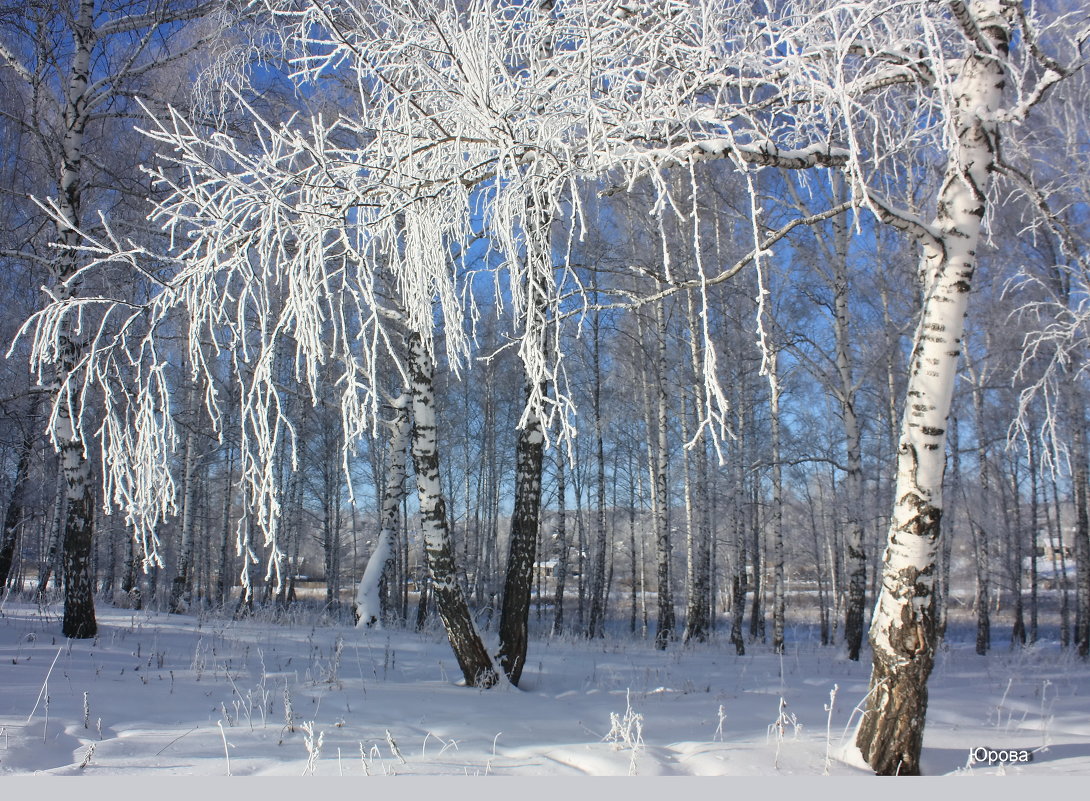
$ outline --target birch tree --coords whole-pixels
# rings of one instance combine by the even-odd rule
[[[996,161],[998,128],[1001,120],[1017,121],[1067,72],[1041,51],[1036,28],[1020,5],[976,2],[969,5],[950,3],[950,17],[933,21],[932,35],[949,25],[945,38],[931,38],[929,51],[914,62],[920,71],[911,80],[950,93],[942,101],[948,161],[944,180],[937,196],[934,222],[912,225],[921,241],[921,278],[925,297],[915,338],[898,455],[894,509],[885,556],[882,586],[870,632],[874,658],[870,694],[856,741],[866,760],[880,774],[917,774],[927,700],[926,682],[932,666],[935,637],[933,590],[941,528],[945,435],[979,237],[986,212],[990,178]],[[1012,31],[1017,29],[1027,54],[1012,53]],[[1013,82],[1017,97],[1003,96],[1008,81]]]
[[[748,44],[728,49],[730,65],[715,64],[719,50],[701,42],[701,31],[732,32],[745,24],[717,27],[702,16],[700,26],[691,21],[694,8],[674,3],[659,14],[663,21],[690,34],[674,36],[676,56],[688,49],[689,57],[671,62],[701,65],[690,71],[641,73],[640,87],[614,86],[618,94],[641,109],[612,128],[599,147],[621,162],[641,165],[635,171],[681,165],[703,158],[729,156],[740,166],[768,164],[801,167],[836,163],[841,153],[831,142],[786,153],[778,142],[811,136],[843,141],[848,154],[846,167],[856,199],[882,220],[915,237],[920,245],[923,306],[915,338],[897,461],[897,480],[880,593],[871,629],[874,666],[868,703],[857,741],[867,761],[879,773],[918,773],[934,639],[933,581],[939,543],[946,425],[978,243],[987,209],[1000,125],[1018,124],[1073,68],[1061,62],[1078,57],[1075,37],[1085,38],[1086,30],[1060,14],[1046,26],[1022,4],[976,0],[926,8],[877,2],[856,6],[801,2],[768,10]],[[918,142],[925,136],[946,162],[946,173],[934,200],[934,219],[927,222],[888,198],[914,167],[897,165],[906,133]],[[761,97],[782,116],[760,116],[740,101],[757,85],[769,92]],[[706,96],[697,87],[735,90],[696,110]],[[727,272],[687,285],[698,290]],[[655,26],[647,11],[634,25]],[[706,370],[710,398],[714,397],[714,374]]]
[[[83,245],[80,228],[89,222],[95,174],[101,163],[94,149],[105,149],[99,136],[110,119],[127,116],[119,100],[140,92],[149,75],[179,61],[187,48],[168,48],[165,31],[207,13],[215,3],[186,0],[159,2],[103,3],[98,0],[80,0],[77,4],[31,3],[22,13],[4,14],[4,30],[0,45],[0,65],[19,85],[29,105],[19,121],[54,167],[56,184],[53,211],[55,253],[49,260],[52,301],[76,301],[85,261],[76,249]],[[86,400],[83,391],[87,325],[71,315],[63,315],[52,334],[48,360],[37,364],[38,379],[50,389],[54,399],[49,422],[50,438],[61,455],[67,495],[63,542],[65,583],[64,635],[75,638],[93,637],[97,631],[90,568],[95,501],[88,440],[84,438],[80,419]]]
[[[408,393],[402,393],[389,404],[394,416],[388,423],[390,432],[387,442],[386,475],[381,499],[379,536],[358,586],[354,609],[358,627],[382,627],[382,614],[379,593],[381,579],[387,574],[395,556],[395,551],[398,546],[397,534],[400,522],[400,506],[405,494],[406,464],[406,451],[411,431],[409,412],[410,397]]]

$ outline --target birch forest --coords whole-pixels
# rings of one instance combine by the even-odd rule
[[[874,773],[919,774],[931,670],[948,639],[985,655],[1051,641],[1085,661],[1090,655],[1090,390],[1086,356],[1090,324],[1090,11],[1075,0],[655,0],[0,0],[0,336],[6,348],[0,392],[0,583],[6,598],[57,609],[56,632],[72,640],[95,639],[102,607],[285,621],[307,608],[354,638],[441,625],[467,686],[517,685],[544,642],[564,638],[647,641],[667,657],[701,644],[738,656],[785,652],[802,639],[872,667],[855,744]]]

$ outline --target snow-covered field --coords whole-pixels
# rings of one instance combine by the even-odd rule
[[[739,658],[725,639],[658,652],[641,640],[535,639],[522,687],[480,691],[457,686],[458,669],[441,632],[382,631],[364,634],[308,613],[291,622],[240,621],[99,608],[100,635],[93,641],[65,641],[59,634],[58,609],[8,602],[0,615],[0,770],[3,774],[116,775],[485,775],[867,775],[848,746],[867,684],[868,667],[809,640],[809,630],[800,626],[782,659],[759,644]],[[977,657],[969,645],[954,643],[940,652],[933,675],[923,765],[926,773],[1090,774],[1090,670],[1053,644]],[[970,749],[980,747],[1033,750],[1030,764],[967,767]]]

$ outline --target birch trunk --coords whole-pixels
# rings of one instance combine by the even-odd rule
[[[530,406],[536,389],[543,398],[549,388],[543,383],[536,387],[527,374],[525,389],[526,408],[516,441],[515,490],[499,632],[500,641],[498,655],[501,667],[511,683],[517,687],[525,664],[528,642],[529,615],[535,560],[538,546],[544,450],[544,436],[541,419]],[[548,192],[537,186],[539,192],[531,192],[525,207],[526,244],[524,289],[526,294],[522,354],[524,360],[547,360],[548,301],[548,277],[552,270],[552,255],[550,233],[552,219],[551,198]]]
[[[1031,487],[1030,510],[1031,541],[1030,554],[1030,606],[1029,641],[1032,645],[1037,642],[1038,634],[1039,613],[1038,604],[1039,599],[1038,556],[1039,532],[1038,526],[1039,508],[1039,465],[1034,437],[1027,437],[1027,442]]]
[[[1074,639],[1078,656],[1085,660],[1090,656],[1090,514],[1088,494],[1088,483],[1090,479],[1090,458],[1087,447],[1084,414],[1073,390],[1068,388],[1068,415],[1071,427],[1072,478],[1075,500],[1074,552],[1076,567],[1076,606]]]
[[[638,457],[633,449],[629,454],[628,474],[629,484],[628,512],[629,556],[629,571],[631,583],[630,596],[630,618],[629,625],[630,633],[634,635],[637,629],[639,591],[637,579],[636,517],[636,489],[638,465]]]
[[[68,638],[93,638],[98,631],[94,608],[91,565],[94,507],[91,468],[73,418],[77,405],[71,388],[66,386],[83,350],[70,320],[66,317],[59,334],[59,354],[54,388],[56,409],[53,422],[53,436],[59,448],[66,487],[67,503],[62,544],[65,593],[62,633]],[[62,161],[59,178],[58,208],[64,221],[57,223],[59,250],[55,270],[59,285],[56,296],[63,301],[71,298],[75,291],[74,282],[78,268],[74,247],[80,243],[78,231],[82,184],[80,180],[85,130],[88,120],[86,96],[90,81],[91,54],[95,40],[94,23],[95,5],[93,0],[81,0],[72,27],[73,50],[64,99],[64,133],[61,144]]]
[[[894,506],[884,555],[882,584],[869,635],[874,655],[870,689],[856,741],[865,760],[880,775],[917,775],[927,708],[927,681],[933,665],[935,643],[934,594],[942,509],[945,433],[960,352],[969,291],[975,267],[988,180],[996,155],[996,125],[992,116],[1002,100],[1004,75],[1001,60],[974,52],[965,59],[951,91],[956,104],[954,124],[957,140],[938,199],[936,225],[942,241],[924,245],[922,257],[925,296],[915,336],[898,452]],[[979,3],[972,6],[980,33],[997,53],[1007,53],[1010,27],[998,7]]]
[[[938,588],[936,595],[936,640],[945,640],[949,613],[949,594],[953,536],[956,524],[957,503],[961,492],[962,476],[960,454],[959,422],[955,412],[950,417],[948,427],[948,437],[950,456],[950,469],[946,477],[945,494],[948,498],[945,511],[947,524],[940,551],[940,565],[937,578]]]
[[[687,296],[687,322],[690,333],[690,359],[694,382],[692,404],[699,445],[691,455],[695,461],[696,485],[694,493],[691,471],[689,450],[684,455],[686,520],[687,524],[687,587],[688,597],[685,628],[683,637],[685,642],[694,639],[701,642],[706,641],[713,616],[710,589],[709,542],[711,538],[707,504],[708,481],[708,456],[702,433],[706,422],[700,378],[702,374],[702,359],[697,342],[697,321],[692,294]],[[688,442],[689,434],[683,434],[683,439]]]
[[[20,443],[16,471],[4,518],[3,529],[0,533],[0,591],[7,586],[18,541],[19,530],[24,518],[24,506],[31,459],[35,438],[32,433],[36,428],[37,413],[36,408],[32,412],[27,430]]]
[[[515,500],[512,514],[509,550],[499,631],[500,643],[498,654],[500,665],[511,684],[518,685],[525,663],[528,644],[528,624],[535,554],[537,549],[544,446],[544,439],[540,420],[536,414],[529,413],[518,435],[516,446]],[[525,394],[528,400],[532,390],[528,384]]]
[[[674,639],[675,614],[671,584],[671,563],[672,551],[669,525],[668,470],[668,432],[666,375],[667,367],[665,315],[662,302],[655,304],[657,359],[656,381],[657,415],[654,478],[655,495],[657,499],[656,510],[656,537],[658,593],[658,613],[655,640],[656,649],[665,649],[670,641]]]
[[[192,585],[191,567],[193,547],[193,535],[196,492],[196,434],[191,429],[186,435],[183,475],[183,503],[179,552],[177,572],[172,582],[169,608],[171,613],[178,614],[186,612],[189,608]]]
[[[389,422],[390,432],[388,443],[386,474],[381,504],[380,532],[375,548],[371,554],[357,590],[354,610],[357,617],[357,628],[382,628],[382,608],[380,594],[380,586],[383,576],[389,575],[396,552],[400,517],[400,507],[405,494],[405,482],[407,470],[406,453],[411,432],[409,413],[411,398],[408,392],[404,392],[391,403],[395,417]]]
[[[849,323],[848,284],[846,268],[847,258],[847,233],[844,222],[838,218],[833,223],[836,239],[836,257],[834,265],[834,298],[836,362],[839,381],[839,397],[843,422],[847,462],[845,480],[846,507],[845,511],[848,584],[848,595],[845,613],[845,634],[849,660],[858,661],[863,638],[866,588],[866,551],[862,516],[863,500],[863,478],[861,433],[856,410],[856,390],[849,347]]]
[[[600,313],[595,313],[592,324],[593,340],[593,360],[594,378],[592,396],[592,406],[594,417],[596,460],[596,516],[595,549],[591,586],[591,601],[587,636],[591,638],[603,636],[606,572],[607,538],[605,498],[605,465],[602,423],[601,394],[600,323]]]
[[[970,355],[966,352],[966,370],[973,383],[972,400],[977,431],[977,456],[980,486],[980,496],[984,502],[978,513],[978,520],[970,523],[973,536],[976,588],[974,603],[977,618],[976,653],[982,656],[990,649],[990,617],[989,602],[991,594],[990,587],[990,530],[994,519],[990,512],[992,501],[990,497],[991,481],[988,450],[985,439],[985,422],[983,398],[983,376],[977,373]]]
[[[764,602],[766,580],[765,573],[765,549],[761,536],[760,503],[758,484],[754,481],[748,489],[750,494],[747,512],[747,526],[751,544],[753,578],[749,625],[751,638],[766,642],[766,622]]]
[[[233,581],[231,573],[231,521],[232,499],[234,480],[234,458],[232,445],[228,442],[226,458],[226,474],[223,489],[223,501],[221,510],[219,555],[220,559],[217,581],[216,596],[219,603],[224,607],[228,602]]]
[[[1070,646],[1070,634],[1069,583],[1066,565],[1062,524],[1062,511],[1059,494],[1057,477],[1053,471],[1050,475],[1053,514],[1049,515],[1047,504],[1046,511],[1050,543],[1052,547],[1052,564],[1053,574],[1060,576],[1060,643],[1063,648]]]
[[[1013,533],[1010,518],[1005,515],[1007,540],[1010,544],[1007,562],[1011,579],[1011,590],[1013,595],[1014,615],[1011,637],[1012,645],[1025,645],[1026,639],[1025,612],[1022,591],[1023,533],[1022,507],[1019,489],[1020,458],[1016,453],[1011,462],[1009,494],[1004,491],[1004,508],[1008,508],[1006,503],[1012,503],[1014,512]],[[1004,484],[1004,490],[1009,488]]]
[[[562,448],[556,448],[558,496],[557,525],[557,534],[559,553],[557,558],[556,579],[554,602],[555,609],[553,627],[553,635],[559,635],[563,632],[564,622],[564,597],[567,573],[567,563],[569,556],[569,546],[566,527],[566,499],[565,458]]]
[[[639,370],[642,408],[647,435],[645,439],[648,487],[650,491],[651,507],[651,516],[657,538],[660,515],[659,510],[664,501],[660,498],[657,478],[656,441],[654,433],[657,426],[651,403],[651,383],[648,366],[645,359],[640,359]],[[643,628],[647,628],[646,594],[647,590],[644,573],[646,567],[642,549],[641,551],[640,565],[641,577],[640,582],[644,621]],[[638,341],[642,344],[645,340],[645,331],[642,317],[638,313],[636,317]]]
[[[768,377],[770,388],[770,408],[772,475],[773,494],[772,502],[773,576],[773,636],[772,643],[774,652],[782,653],[784,649],[785,621],[785,553],[783,531],[783,489],[780,438],[780,387],[778,371],[778,351],[773,351],[768,358]]]
[[[854,376],[851,342],[851,315],[849,301],[850,285],[848,275],[850,236],[847,222],[838,215],[829,222],[833,233],[829,237],[820,226],[814,230],[820,256],[827,261],[830,271],[818,268],[832,290],[832,316],[836,373],[831,393],[839,405],[843,424],[846,458],[843,513],[845,525],[846,570],[848,575],[847,602],[844,609],[845,638],[849,660],[858,661],[863,640],[867,575],[865,536],[862,516],[863,502],[863,483],[861,431],[856,410],[857,387]],[[848,199],[844,184],[832,174],[832,198],[839,203]],[[799,210],[808,210],[807,205],[790,182],[787,187]],[[840,582],[833,580],[834,605],[838,607],[842,592]]]
[[[430,579],[430,589],[453,651],[468,686],[490,687],[497,682],[497,673],[483,644],[469,610],[463,589],[458,580],[454,546],[450,535],[445,502],[440,490],[440,476],[433,383],[434,363],[419,334],[409,334],[407,343],[409,375],[411,380],[413,420],[411,448],[418,492],[424,547]]]
[[[737,656],[745,655],[745,638],[744,633],[747,585],[747,546],[748,524],[744,513],[745,501],[745,477],[743,463],[744,447],[742,442],[738,442],[733,449],[734,462],[733,473],[734,490],[733,495],[734,516],[733,525],[733,541],[731,550],[732,572],[730,583],[732,614],[730,640],[735,647]],[[739,424],[745,418],[740,413]]]

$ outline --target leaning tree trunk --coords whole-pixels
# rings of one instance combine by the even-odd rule
[[[882,584],[869,635],[874,657],[869,693],[856,742],[865,760],[880,775],[918,775],[927,707],[927,681],[933,665],[936,632],[934,593],[940,535],[945,434],[960,353],[969,292],[973,276],[988,181],[996,156],[996,125],[993,115],[1001,102],[1004,76],[1001,62],[992,55],[972,54],[963,61],[961,72],[951,89],[956,105],[955,129],[958,137],[937,202],[936,229],[941,240],[924,242],[921,272],[926,286],[920,321],[915,334],[897,460],[895,500],[884,557]],[[1000,14],[976,20],[980,33],[999,54],[1007,52],[1010,26]]]
[[[380,591],[382,578],[390,574],[397,546],[397,536],[400,520],[400,505],[405,495],[406,455],[411,429],[409,415],[410,393],[404,392],[391,402],[395,417],[389,422],[390,430],[386,475],[382,499],[380,532],[376,546],[370,557],[358,587],[355,603],[355,613],[357,617],[357,628],[372,627],[381,628],[382,613]]]
[[[525,389],[525,407],[516,443],[515,488],[499,633],[498,660],[509,681],[517,686],[526,661],[530,606],[533,584],[534,563],[538,546],[544,447],[544,431],[534,404],[543,401],[548,388],[544,382],[534,385],[528,371]],[[525,275],[519,279],[526,296],[523,301],[524,326],[520,354],[526,365],[547,359],[548,305],[550,276],[552,271],[551,228],[551,195],[538,185],[535,176],[531,181],[531,193],[527,200],[524,222],[526,237]]]
[[[501,667],[512,685],[518,685],[525,664],[528,642],[528,623],[533,575],[533,565],[537,549],[544,445],[544,438],[539,417],[530,410],[517,437],[516,455],[515,496],[511,522],[509,550],[499,630],[500,641],[498,655]],[[529,401],[531,391],[528,385],[525,395]]]
[[[445,501],[441,493],[434,392],[433,387],[434,362],[419,334],[414,332],[407,337],[408,365],[412,394],[413,424],[411,448],[417,486],[424,547],[430,578],[430,589],[453,651],[468,686],[490,687],[497,682],[497,673],[471,616],[463,590],[458,580],[454,546],[448,524]]]

